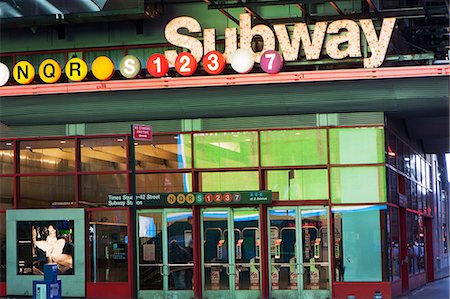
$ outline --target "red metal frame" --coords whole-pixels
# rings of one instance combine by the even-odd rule
[[[6,297],[6,289],[7,287],[6,282],[6,278],[5,276],[5,281],[0,281],[0,296],[5,297]],[[5,215],[1,215],[6,218],[6,210],[0,210],[0,214],[4,214]]]
[[[397,78],[432,77],[446,76],[450,75],[450,66],[446,65],[433,65],[427,66],[385,67],[374,69],[363,69],[327,70],[295,72],[283,72],[275,75],[263,73],[247,74],[235,74],[212,76],[205,76],[183,77],[154,79],[140,79],[105,81],[88,81],[76,83],[67,83],[47,84],[4,86],[0,88],[0,96],[18,96],[52,94],[62,94],[86,92],[116,91],[137,90],[166,89],[178,88],[201,87],[251,85],[265,84],[310,82],[333,81],[378,79]]]
[[[128,243],[127,247],[128,253],[128,282],[91,282],[90,267],[91,262],[90,253],[90,243],[87,241],[85,248],[85,257],[86,265],[85,269],[86,285],[86,297],[91,298],[132,298],[133,269],[133,263],[132,263],[134,251],[133,252],[135,238],[132,235],[130,229],[130,219],[131,221],[130,209],[126,208],[85,208],[86,222],[85,220],[86,230],[86,239],[84,240],[89,240],[89,224],[88,226],[89,219],[88,215],[92,212],[101,211],[127,211],[127,224]]]

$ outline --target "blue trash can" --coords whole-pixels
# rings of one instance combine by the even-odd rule
[[[44,280],[33,280],[33,299],[61,299],[61,280],[59,280],[57,275],[58,269],[56,264],[44,264]]]

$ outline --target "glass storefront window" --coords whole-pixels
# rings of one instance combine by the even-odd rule
[[[329,130],[330,154],[330,164],[357,164],[382,163],[385,161],[384,150],[384,128],[338,128]]]
[[[162,193],[171,192],[192,192],[192,173],[162,173],[160,174],[138,174],[136,177],[136,187],[137,193]]]
[[[70,172],[75,171],[75,144],[74,140],[68,139],[60,139],[56,140],[20,141],[20,173],[38,173],[61,172]]]
[[[83,175],[80,177],[81,185],[81,190],[79,204],[80,206],[91,207],[102,207],[107,206],[107,200],[108,194],[116,194],[127,193],[127,174],[98,174],[96,175]]]
[[[385,175],[386,169],[382,166],[370,166],[366,167],[332,167],[330,175],[331,175],[331,198],[333,203],[361,203],[386,202],[386,182]]]
[[[266,172],[267,184],[269,190],[272,190],[274,199],[285,200],[328,200],[328,191],[329,187],[328,182],[328,173],[327,169],[314,169],[312,170],[280,170],[268,171]]]
[[[396,159],[398,154],[397,147],[397,139],[395,135],[392,132],[385,130],[387,136],[386,143],[387,143],[386,148],[386,160],[388,164],[394,167],[397,167]]]
[[[127,143],[125,137],[111,137],[109,138],[99,138],[83,139],[80,141],[81,155],[81,171],[115,171],[126,170],[127,166]]]
[[[161,135],[153,136],[153,140],[151,142],[141,141],[136,141],[135,148],[136,154],[136,170],[163,169],[168,169],[191,168],[191,138],[189,134],[175,134],[173,135]]]
[[[390,247],[392,258],[391,264],[392,270],[391,276],[393,281],[400,278],[400,250],[399,246],[400,242],[399,229],[399,222],[398,209],[390,207],[390,218],[391,224],[390,222],[391,242]]]
[[[215,168],[238,167],[254,167],[258,166],[258,146],[257,141],[258,139],[257,132],[216,132],[214,133],[198,133],[194,134],[194,163],[196,168]]]
[[[90,278],[92,282],[121,282],[128,281],[128,233],[127,229],[128,225],[128,216],[126,210],[119,210],[111,211],[105,210],[103,211],[92,211],[88,212],[89,226],[89,240],[90,274]]]
[[[390,168],[386,168],[387,170],[387,176],[388,185],[387,183],[388,191],[387,189],[388,195],[388,201],[392,203],[397,204],[399,203],[399,198],[398,192],[399,194],[398,188],[398,184],[397,180],[398,174]]]
[[[71,207],[75,206],[75,175],[62,175],[58,176],[30,176],[20,177],[20,197],[17,205],[21,208],[48,208],[49,206],[56,207]]]
[[[259,190],[259,185],[258,172],[254,171],[232,171],[228,172],[204,172],[200,173],[199,177],[200,181],[200,191],[204,192],[211,191],[236,191],[255,190]]]
[[[14,206],[14,177],[0,177],[0,210],[2,210],[15,207]]]
[[[306,165],[318,165],[327,164],[327,153],[326,130],[321,130],[316,129],[312,130],[288,130],[262,131],[260,136],[261,142],[261,166],[292,166],[297,165],[301,166]]]
[[[358,206],[333,207],[334,226],[335,242],[334,246],[335,256],[335,277],[336,281],[354,282],[363,281],[382,281],[382,252],[380,215],[382,211],[386,210],[386,206],[365,205]]]
[[[6,213],[4,212],[0,212],[0,282],[5,282],[6,280]]]
[[[11,141],[1,141],[0,144],[0,174],[9,174],[14,172],[14,157],[13,142]]]

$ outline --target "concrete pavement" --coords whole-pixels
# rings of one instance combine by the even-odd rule
[[[429,283],[422,287],[411,291],[408,295],[404,296],[397,297],[397,299],[450,299],[450,276],[442,279]]]

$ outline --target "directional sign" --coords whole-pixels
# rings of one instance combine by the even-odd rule
[[[136,194],[136,207],[152,207],[156,206],[165,207],[191,206],[195,205],[212,206],[223,206],[241,204],[247,205],[270,204],[272,201],[272,193],[269,189],[262,191],[237,191],[215,192],[201,193],[203,192],[184,192],[162,193],[146,193]],[[133,198],[132,194],[109,194],[107,201],[108,206],[113,207],[127,207],[133,205]]]
[[[148,125],[145,125],[133,124],[133,134],[134,140],[151,141],[152,139],[152,127]]]

